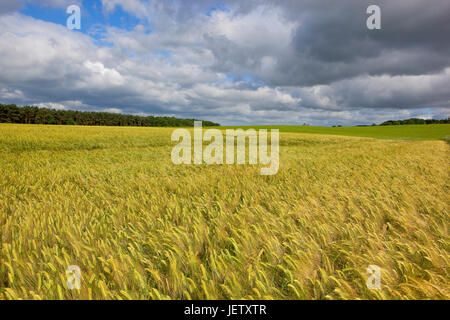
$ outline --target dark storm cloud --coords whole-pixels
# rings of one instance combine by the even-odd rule
[[[19,0],[4,0],[0,1],[0,15],[6,14],[9,13],[14,12],[21,9],[23,6],[25,1]]]
[[[236,70],[243,69],[247,72],[252,72],[271,85],[284,86],[307,86],[319,84],[328,84],[335,81],[365,74],[374,75],[415,75],[439,72],[450,65],[450,1],[444,0],[425,1],[421,0],[399,0],[375,1],[353,0],[334,1],[330,0],[318,1],[306,0],[286,1],[247,1],[243,4],[231,3],[242,14],[247,14],[255,7],[263,5],[281,9],[286,20],[298,23],[292,38],[291,48],[276,56],[277,66],[270,75],[259,70],[260,60],[271,52],[255,52],[219,36],[207,38],[210,47],[220,62],[218,69],[232,68]],[[367,7],[372,4],[380,5],[382,13],[382,30],[368,30],[366,26]],[[254,65],[247,65],[250,59]],[[269,28],[271,22],[267,21]]]

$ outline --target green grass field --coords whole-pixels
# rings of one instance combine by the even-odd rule
[[[304,126],[263,126],[241,127],[221,127],[222,129],[233,128],[276,129],[278,129],[283,132],[319,134],[349,136],[368,137],[383,139],[398,139],[421,140],[435,140],[440,139],[446,136],[450,136],[450,124],[438,124],[436,125],[410,125],[388,126],[353,127],[326,127]]]
[[[449,144],[438,139],[448,134],[449,125],[436,126],[347,128],[282,127],[280,137],[280,170],[275,176],[260,176],[258,165],[173,165],[170,157],[172,146],[170,128],[98,127],[23,125],[1,125],[0,131],[0,299],[449,299],[450,207]],[[81,268],[81,290],[68,290],[66,269],[71,264]],[[381,267],[381,290],[369,290],[366,285],[368,265]],[[397,140],[337,136],[345,132],[349,135],[369,135]],[[335,135],[315,134],[314,129]],[[296,129],[309,133],[284,132]]]

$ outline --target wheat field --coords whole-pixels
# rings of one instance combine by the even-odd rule
[[[280,169],[276,176],[261,176],[257,165],[174,165],[170,159],[172,129],[18,125],[0,125],[0,299],[449,299],[449,187],[449,145],[443,141],[380,140],[369,138],[290,133],[280,133]],[[66,269],[71,264],[81,268],[81,290],[68,290]],[[381,267],[381,290],[369,290],[366,285],[368,265]]]

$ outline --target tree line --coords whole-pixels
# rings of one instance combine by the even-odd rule
[[[404,125],[423,124],[450,124],[450,118],[445,119],[441,120],[429,119],[409,118],[411,119],[401,120],[391,120],[381,123],[380,126],[395,125]]]
[[[450,118],[440,120],[432,119],[431,119],[409,118],[411,119],[401,120],[392,120],[386,121],[378,125],[375,122],[371,125],[357,125],[357,127],[379,126],[400,125],[411,125],[426,124],[424,125],[433,124],[450,124]],[[340,127],[342,126],[338,126],[336,127]],[[332,126],[335,127],[337,126]]]
[[[102,112],[72,111],[74,110],[59,110],[29,106],[20,107],[13,104],[8,105],[0,104],[0,123],[40,124],[57,125],[78,125],[101,126],[132,126],[155,127],[193,127],[195,119],[183,119],[172,117],[161,117],[149,116],[145,117],[141,116]],[[202,126],[220,126],[219,124],[208,121],[203,121]]]

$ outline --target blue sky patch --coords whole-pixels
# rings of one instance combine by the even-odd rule
[[[139,24],[149,28],[145,21],[142,21],[124,11],[121,6],[116,6],[114,12],[105,14],[102,9],[102,5],[100,0],[92,0],[90,1],[83,1],[81,8],[81,28],[80,32],[93,36],[93,38],[97,40],[96,35],[101,26],[105,27],[109,26],[118,28],[129,31],[133,30]],[[25,15],[41,20],[65,26],[68,18],[70,15],[66,13],[66,8],[55,8],[47,6],[41,6],[30,3],[27,3],[25,7],[20,12]],[[147,33],[151,32],[147,29]]]

